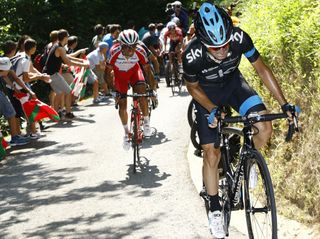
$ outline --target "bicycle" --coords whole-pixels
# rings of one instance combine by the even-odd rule
[[[140,161],[140,152],[141,144],[144,138],[143,133],[142,127],[143,123],[143,116],[139,103],[139,98],[144,97],[152,97],[154,96],[152,92],[147,93],[120,94],[117,94],[117,96],[122,98],[127,97],[131,97],[133,98],[131,111],[130,122],[129,140],[133,149],[133,173],[136,173],[137,165]],[[118,104],[116,104],[116,109],[118,109]]]
[[[219,118],[217,127],[220,143],[214,146],[221,149],[221,157],[219,165],[219,197],[224,217],[225,232],[228,237],[229,233],[229,227],[231,216],[231,211],[236,210],[245,209],[247,227],[249,238],[277,238],[277,218],[276,205],[271,177],[265,160],[261,154],[255,147],[253,141],[253,136],[256,128],[253,124],[258,122],[271,121],[276,119],[287,118],[287,114],[282,113],[261,115],[254,113],[247,116],[226,117],[225,119]],[[229,141],[233,134],[241,137],[242,141],[238,155],[231,155]],[[293,115],[294,123],[289,125],[286,141],[290,141],[295,131],[298,131],[298,122],[295,110],[291,110]],[[208,196],[205,188],[200,192],[200,196],[204,199],[207,211],[209,210]],[[244,123],[243,128],[229,127],[228,123]]]
[[[170,63],[168,56],[166,56],[167,62],[165,66],[165,77],[167,85],[171,87],[172,95],[174,95],[176,91],[179,95],[181,93],[182,85],[183,84],[182,75],[179,71],[179,69],[177,55],[176,53],[172,53],[173,54],[172,60],[173,58],[172,66]],[[166,55],[171,54],[171,53],[167,53]]]

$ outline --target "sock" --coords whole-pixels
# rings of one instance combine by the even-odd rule
[[[150,120],[149,116],[145,116],[144,119],[144,125],[150,125]]]
[[[129,131],[128,124],[124,125],[123,126],[125,132],[125,135],[128,135],[129,133]]]
[[[221,211],[221,209],[222,209],[219,201],[219,197],[217,193],[216,195],[208,195],[209,197],[210,211],[212,212],[217,210]]]

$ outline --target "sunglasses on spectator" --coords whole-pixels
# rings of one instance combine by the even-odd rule
[[[208,45],[204,43],[203,43],[206,47],[207,48],[213,51],[218,51],[222,49],[224,50],[229,47],[229,42],[224,45],[220,47],[216,47]]]

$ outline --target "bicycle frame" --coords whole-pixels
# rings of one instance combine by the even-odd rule
[[[138,98],[133,97],[135,98],[133,98],[131,113],[131,124],[130,129],[131,135],[130,135],[133,147],[142,143],[143,136],[143,132],[142,131],[141,126],[143,123],[143,116],[139,105]]]
[[[118,94],[118,96],[123,97],[132,97],[133,99],[131,111],[131,115],[130,130],[129,139],[131,142],[133,149],[133,172],[136,173],[136,169],[137,163],[140,159],[139,151],[140,149],[140,144],[142,143],[143,139],[143,131],[141,127],[143,123],[143,116],[139,103],[139,98],[144,97],[150,97],[154,96],[153,93],[148,92],[150,93],[134,93],[130,95],[131,94]],[[118,107],[117,103],[116,105],[116,109]]]
[[[227,235],[229,234],[228,229],[231,217],[231,211],[245,208],[249,237],[254,238],[255,233],[265,233],[266,230],[267,234],[271,229],[272,238],[277,238],[277,224],[276,207],[272,183],[266,162],[261,155],[255,148],[253,138],[255,131],[253,124],[257,122],[269,121],[282,118],[287,118],[287,114],[272,114],[264,115],[252,114],[247,116],[229,117],[223,119],[219,118],[217,127],[220,143],[214,147],[221,147],[222,177],[219,183],[221,204],[224,215]],[[255,198],[259,191],[251,193],[249,186],[251,179],[251,169],[258,166],[263,182],[264,190],[267,203],[264,202],[260,204]],[[243,137],[242,147],[236,165],[232,164],[229,149],[229,140],[228,135],[236,134]],[[267,228],[268,229],[254,231],[256,225],[251,224],[255,217],[261,218],[264,214],[266,218],[272,218],[267,223]],[[287,136],[286,141],[290,140],[294,131],[298,131],[297,119],[293,112],[295,124],[290,124]],[[243,129],[227,127],[226,123],[241,123],[245,123]]]

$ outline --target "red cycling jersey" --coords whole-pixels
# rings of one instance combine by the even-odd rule
[[[175,31],[173,32],[171,32],[168,28],[164,34],[164,40],[165,44],[167,42],[167,38],[169,38],[171,42],[173,42],[177,41],[182,42],[183,40],[183,35],[182,31],[179,27],[175,27]]]
[[[136,49],[132,57],[127,58],[122,54],[120,42],[111,47],[108,62],[112,66],[113,66],[116,90],[121,93],[127,93],[128,89],[128,83],[132,86],[136,85],[139,82],[144,82],[145,80],[141,69],[139,65],[139,61],[143,65],[148,64],[148,59],[145,50],[141,46],[137,45]]]

